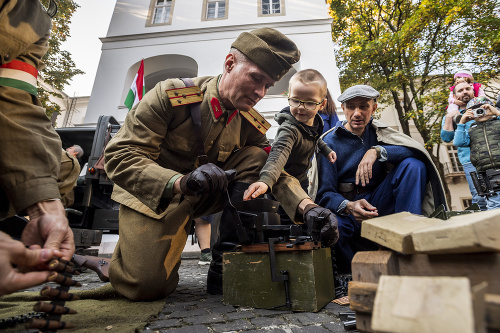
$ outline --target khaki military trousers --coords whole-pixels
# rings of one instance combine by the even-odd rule
[[[114,252],[110,266],[110,280],[113,286],[119,293],[132,300],[140,301],[164,298],[174,291],[179,281],[178,269],[180,265],[180,257],[186,243],[192,218],[209,215],[221,211],[224,207],[225,192],[217,195],[192,197],[177,195],[172,201],[169,213],[159,220],[148,217],[123,205],[120,206],[119,221],[119,240]],[[258,179],[259,173],[267,158],[267,154],[259,147],[246,147],[232,154],[228,160],[219,166],[226,170],[233,169],[237,170],[235,181],[252,183]]]

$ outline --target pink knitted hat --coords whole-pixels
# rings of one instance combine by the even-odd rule
[[[468,77],[472,78],[473,76],[471,72],[469,70],[465,69],[459,69],[455,75],[454,74],[454,79],[456,79],[458,77]]]

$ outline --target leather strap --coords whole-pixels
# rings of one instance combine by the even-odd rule
[[[201,118],[201,114],[200,103],[194,103],[186,106],[190,109],[191,117],[195,126],[195,132],[197,145],[198,155],[198,160],[200,165],[208,163],[208,157],[205,152],[202,134]],[[196,86],[195,85],[192,79],[188,78],[181,78],[186,87]]]

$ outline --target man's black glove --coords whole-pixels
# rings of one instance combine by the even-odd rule
[[[199,167],[190,173],[182,177],[180,181],[180,188],[183,193],[190,196],[202,194],[215,194],[223,192],[227,190],[229,182],[233,180],[236,175],[236,170],[233,169],[225,171],[212,163],[208,163]]]
[[[338,222],[335,214],[334,214],[329,210],[325,208],[318,206],[314,204],[308,204],[304,210],[303,219],[307,226],[308,233],[312,235],[319,233],[322,242],[324,246],[329,247],[333,247],[339,238],[338,226]]]

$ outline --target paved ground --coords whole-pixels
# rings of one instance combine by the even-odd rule
[[[309,332],[313,333],[328,332],[345,332],[343,325],[338,316],[339,312],[349,311],[349,306],[340,306],[334,303],[330,303],[320,311],[316,313],[258,309],[251,308],[235,307],[223,303],[222,296],[214,296],[206,294],[206,280],[207,266],[199,266],[196,260],[188,260],[184,259],[179,272],[180,276],[180,281],[176,292],[167,299],[164,308],[155,320],[146,326],[144,332],[168,332],[172,333],[179,332],[199,333],[206,332],[286,332],[290,333]]]
[[[341,306],[334,303],[330,303],[317,313],[258,309],[253,308],[235,307],[223,303],[222,296],[214,296],[206,293],[206,278],[208,266],[200,266],[197,259],[183,259],[179,272],[180,280],[177,290],[168,298],[162,311],[144,328],[143,333],[162,332],[177,333],[175,332],[193,333],[246,332],[298,333],[346,332],[338,315],[339,312],[351,311],[348,306]],[[93,271],[88,270],[72,279],[82,282],[82,287],[77,288],[85,290],[97,288],[104,285]],[[40,290],[39,286],[28,290]]]

